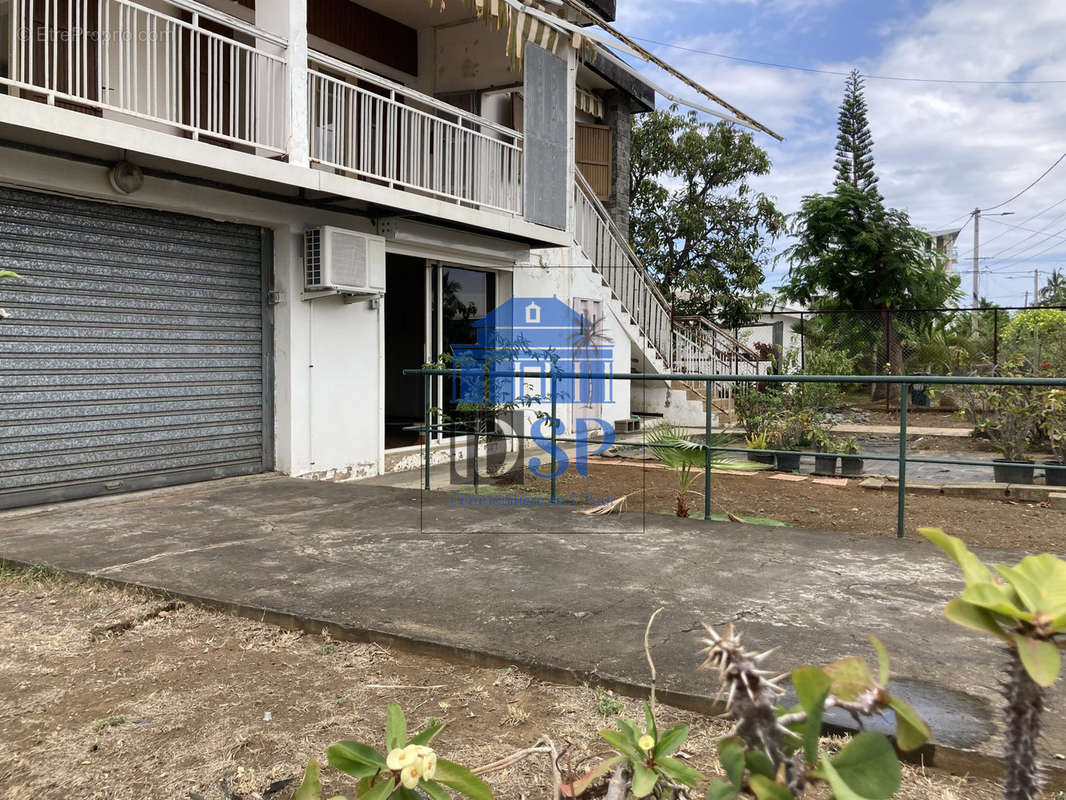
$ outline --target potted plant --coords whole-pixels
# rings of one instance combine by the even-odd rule
[[[848,437],[838,442],[837,449],[840,454],[841,474],[847,477],[860,477],[863,473],[863,459],[860,454],[860,447],[856,437]]]
[[[764,451],[770,448],[770,432],[764,431],[750,435],[745,440],[745,447],[750,451]],[[748,452],[747,455],[748,460],[757,463],[773,465],[775,462],[775,457],[773,453],[757,452]]]
[[[1046,394],[1043,410],[1043,426],[1048,438],[1054,458],[1044,464],[1053,468],[1045,470],[1047,485],[1056,486],[1066,486],[1066,389],[1053,389]]]
[[[809,443],[809,416],[801,413],[787,412],[777,418],[773,429],[772,440],[775,445],[775,449],[792,451],[806,443]],[[801,454],[798,452],[776,453],[777,471],[794,472],[799,470]]]
[[[838,456],[835,444],[831,438],[828,429],[821,426],[815,426],[811,437],[816,451],[814,459],[815,463],[814,475],[836,476]]]
[[[1001,483],[1032,484],[1034,475],[1034,462],[1024,457],[1036,424],[1036,418],[1031,388],[1026,386],[994,386],[989,393],[989,405],[995,416],[987,427],[987,434],[1004,457],[993,461],[994,480]]]

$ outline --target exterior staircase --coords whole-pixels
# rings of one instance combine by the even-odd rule
[[[727,331],[701,316],[677,317],[650,274],[579,171],[575,173],[576,242],[620,307],[622,318],[628,321],[630,338],[637,348],[634,371],[666,375],[703,374],[758,375],[759,356]],[[651,400],[652,411],[680,424],[704,424],[707,387],[704,381],[688,381],[675,378],[643,396]],[[735,382],[715,381],[710,401],[719,425],[732,417]],[[639,393],[634,392],[634,406]]]

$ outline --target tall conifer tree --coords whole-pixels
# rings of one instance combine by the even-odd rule
[[[873,141],[867,118],[867,108],[863,93],[864,84],[858,71],[853,69],[846,82],[845,93],[838,117],[838,136],[836,148],[836,185],[848,184],[881,200],[881,196],[877,189],[878,179],[874,170],[874,160],[872,152]]]

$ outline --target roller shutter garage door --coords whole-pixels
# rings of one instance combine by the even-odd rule
[[[262,261],[270,243],[259,228],[0,187],[0,267],[18,271],[23,280],[0,280],[0,305],[11,317],[0,322],[0,508],[25,505],[260,472],[271,467],[269,329],[265,323]]]

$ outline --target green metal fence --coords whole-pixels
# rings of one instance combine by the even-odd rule
[[[719,382],[773,384],[814,383],[899,385],[899,452],[895,457],[859,453],[864,460],[898,462],[897,537],[903,539],[907,480],[906,473],[907,463],[916,463],[993,467],[992,462],[979,460],[909,457],[907,451],[908,406],[911,386],[916,385],[952,386],[957,385],[1053,387],[1066,388],[1066,378],[1050,377],[931,376],[925,375],[893,376],[863,375],[770,375],[609,373],[596,375],[596,379],[644,382],[653,381],[667,382],[682,381],[691,384],[703,383],[707,398],[713,397],[714,383]],[[431,433],[455,429],[432,425],[431,382],[434,376],[459,377],[462,373],[456,369],[406,369],[404,375],[424,375],[426,399],[424,425],[409,428],[424,433],[424,489],[430,490]],[[704,520],[711,521],[712,478],[711,452],[782,454],[794,454],[801,451],[740,448],[710,445],[712,438],[712,403],[706,404],[704,440],[699,446],[705,451],[704,488]],[[590,376],[582,373],[551,371],[549,379],[552,454],[551,461],[551,503],[556,503],[557,495],[555,445],[560,442],[578,442],[576,438],[557,437],[557,382]],[[526,378],[529,374],[492,369],[492,376],[502,378]],[[518,434],[496,434],[497,438],[532,440],[534,437]],[[1066,466],[1042,464],[1044,470],[1066,470]]]

